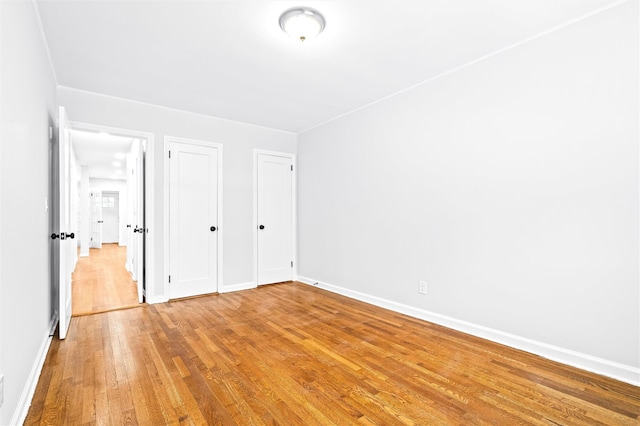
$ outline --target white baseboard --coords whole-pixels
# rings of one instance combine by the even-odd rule
[[[254,282],[248,282],[246,283],[241,283],[229,285],[220,286],[218,293],[222,294],[232,292],[251,289],[257,288]],[[153,304],[164,303],[169,302],[169,298],[162,296],[149,298],[145,301],[149,304]]]
[[[46,357],[52,340],[52,336],[58,321],[57,317],[53,317],[49,325],[47,332],[43,340],[32,368],[24,388],[13,416],[10,423],[12,425],[20,425],[24,423],[34,395]]]
[[[158,297],[149,297],[146,299],[146,303],[148,304],[152,304],[165,303],[169,301],[170,300],[166,297],[162,296]]]
[[[221,286],[220,290],[219,288],[219,293],[225,293],[238,291],[252,289],[256,288],[256,286],[255,282],[248,282],[246,283],[242,283],[230,285]]]
[[[56,310],[55,309],[54,315],[51,320],[49,326],[49,336],[53,336],[54,334],[59,321],[58,311]]]
[[[622,381],[640,387],[640,368],[622,364],[575,351],[526,338],[432,312],[341,287],[303,276],[298,276],[298,281],[377,306],[430,322],[527,352],[555,361]]]

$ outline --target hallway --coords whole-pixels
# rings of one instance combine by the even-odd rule
[[[90,257],[80,257],[73,275],[72,290],[72,315],[77,316],[103,312],[116,309],[138,306],[137,285],[132,279],[130,273],[125,269],[126,255],[126,247],[121,247],[116,244],[103,244],[101,249],[90,248]]]

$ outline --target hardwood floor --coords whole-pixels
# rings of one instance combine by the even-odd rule
[[[103,244],[102,249],[91,248],[89,257],[79,257],[73,277],[72,286],[72,315],[74,316],[90,314],[129,307],[138,306],[137,284],[132,279],[125,267],[126,257],[126,247],[121,247],[116,244]]]
[[[138,424],[145,425],[182,424],[260,425],[265,424],[298,425],[397,425],[524,425],[639,425],[640,388],[577,369],[302,284],[290,283],[243,291],[73,318],[67,340],[53,340],[25,424],[106,425]]]

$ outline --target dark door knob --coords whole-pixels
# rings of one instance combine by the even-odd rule
[[[74,239],[75,235],[74,233],[70,233],[66,235],[68,236],[67,237],[71,239]]]
[[[53,240],[55,240],[55,239],[60,237],[59,234],[53,233],[50,236],[50,238]]]
[[[265,228],[264,225],[259,225],[259,229],[262,230]]]
[[[217,228],[215,226],[211,226],[210,229],[211,233],[212,232],[216,231]]]

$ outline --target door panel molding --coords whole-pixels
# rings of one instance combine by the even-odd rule
[[[163,205],[164,215],[164,222],[163,224],[165,237],[163,247],[163,273],[162,282],[163,294],[157,296],[157,302],[163,302],[169,300],[170,291],[169,286],[170,264],[170,223],[169,219],[170,213],[170,196],[169,191],[170,187],[169,174],[170,169],[169,156],[169,147],[172,142],[198,146],[208,147],[217,149],[217,191],[218,195],[217,206],[217,223],[216,227],[217,239],[217,287],[216,291],[220,292],[223,287],[223,249],[224,233],[223,210],[223,144],[214,142],[179,137],[166,135],[164,138],[163,148],[164,164],[164,182],[163,189],[164,201]]]
[[[258,189],[258,173],[259,155],[265,155],[285,158],[290,160],[293,168],[292,173],[292,190],[291,207],[292,229],[291,233],[292,243],[292,256],[293,266],[291,276],[291,280],[296,280],[298,268],[297,247],[297,170],[296,155],[291,153],[258,149],[253,149],[253,195],[254,193],[253,208],[254,262],[254,284],[256,288],[259,284],[258,263],[258,225],[258,202],[259,198]]]

